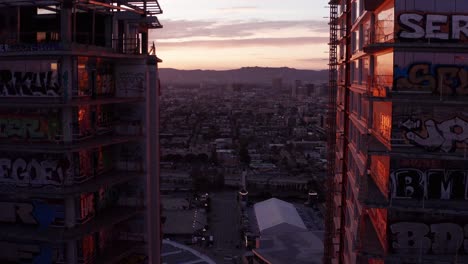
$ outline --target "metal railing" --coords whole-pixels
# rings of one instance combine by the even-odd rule
[[[112,42],[112,47],[115,52],[127,54],[142,54],[141,47],[141,42],[140,38],[121,38],[117,39],[113,39]]]
[[[391,33],[386,33],[387,29],[391,26],[377,25],[376,24],[375,28],[369,29],[365,33],[365,39],[364,44],[365,46],[373,44],[386,43],[393,43],[395,40],[395,34],[394,30],[391,30]],[[387,20],[389,21],[379,21],[383,24],[390,24],[394,27],[394,21]]]

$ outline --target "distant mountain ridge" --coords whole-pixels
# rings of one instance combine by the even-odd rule
[[[244,67],[239,69],[227,70],[179,70],[171,68],[160,68],[160,78],[163,83],[198,83],[202,82],[221,83],[271,83],[273,78],[282,78],[285,84],[298,80],[314,82],[325,82],[328,78],[328,70],[303,70],[285,67],[278,68],[260,67]]]

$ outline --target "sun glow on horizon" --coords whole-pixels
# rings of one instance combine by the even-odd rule
[[[228,0],[220,0],[216,1],[206,0],[198,1],[196,6],[190,0],[160,0],[165,12],[159,18],[165,28],[150,33],[150,41],[155,41],[158,56],[163,60],[161,68],[226,70],[250,66],[271,67],[288,67],[300,69],[311,69],[318,70],[327,68],[328,32],[327,22],[319,12],[321,8],[325,12],[329,12],[324,7],[328,1],[320,0],[311,2],[307,0],[296,0],[284,7],[284,1],[276,0],[268,1],[268,5],[263,0],[238,1],[234,4]],[[184,16],[191,5],[196,14],[192,16]],[[305,9],[314,11],[304,12]]]

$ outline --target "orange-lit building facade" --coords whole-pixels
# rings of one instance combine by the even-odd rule
[[[336,68],[336,130],[333,134],[336,140],[335,170],[331,182],[328,216],[326,263],[468,263],[468,109],[466,96],[468,92],[468,2],[460,0],[334,0],[330,2],[332,12],[330,23],[336,25],[337,41],[331,41],[329,45],[336,47],[336,61],[330,60]]]
[[[69,264],[88,263],[160,263],[160,233],[158,151],[158,60],[148,43],[148,30],[161,27],[156,16],[162,12],[157,1],[80,1],[62,0],[33,1],[8,0],[0,2],[0,122],[0,244],[0,263],[65,263]]]

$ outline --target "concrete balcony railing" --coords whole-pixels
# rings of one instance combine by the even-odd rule
[[[395,33],[384,33],[383,30],[377,30],[377,32],[373,31],[374,30],[369,30],[366,34],[366,39],[364,42],[364,46],[379,44],[384,43],[392,43],[395,41],[394,34]]]
[[[60,38],[60,32],[56,31],[50,31],[48,32],[21,32],[18,34],[12,34],[5,36],[0,36],[0,54],[5,53],[43,52],[52,51],[57,51],[74,49],[83,50],[96,48],[100,50],[114,53],[140,55],[144,54],[148,54],[149,49],[147,44],[142,42],[142,39],[138,37],[130,38],[113,38],[110,36],[99,34],[93,34],[89,32],[77,32],[72,35],[71,43],[65,45]]]
[[[58,32],[50,31],[52,32],[21,32],[18,34],[11,34],[7,36],[0,38],[0,54],[4,53],[13,52],[27,52],[54,51],[64,49],[60,41]]]

